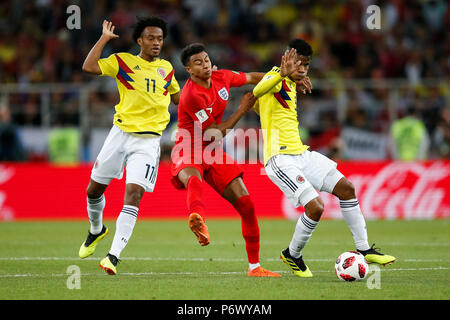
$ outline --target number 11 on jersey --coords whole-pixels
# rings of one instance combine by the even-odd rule
[[[147,78],[145,78],[145,79],[147,83],[147,92],[149,92],[150,88],[150,80],[153,84],[153,93],[155,93],[156,84],[156,80]]]

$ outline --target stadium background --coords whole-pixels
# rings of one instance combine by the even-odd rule
[[[136,15],[158,15],[168,22],[170,29],[161,55],[175,66],[177,80],[183,85],[187,75],[179,59],[180,49],[192,42],[205,42],[212,60],[218,67],[244,71],[267,71],[279,62],[287,42],[294,37],[305,38],[315,49],[309,73],[315,90],[312,94],[299,99],[301,133],[306,144],[338,161],[340,169],[355,183],[364,214],[370,219],[450,218],[450,91],[449,85],[450,65],[450,10],[446,1],[297,1],[293,0],[241,1],[236,0],[136,1],[37,1],[1,1],[0,10],[0,220],[30,219],[85,219],[85,189],[89,180],[90,168],[111,126],[114,106],[118,101],[115,80],[82,74],[81,66],[88,52],[101,34],[101,21],[107,19],[112,21],[120,38],[109,42],[103,53],[104,57],[118,51],[140,52],[130,36]],[[162,139],[162,159],[155,193],[144,196],[139,217],[186,218],[185,192],[175,190],[169,182],[168,161],[177,119],[176,106],[170,105],[171,121]],[[245,180],[260,216],[295,218],[298,214],[263,173],[261,163],[245,165]],[[260,144],[251,144],[245,137],[245,129],[260,127],[257,115],[251,112],[238,123],[236,133],[226,137],[234,142],[234,150],[226,150],[238,159],[256,163],[260,156]],[[237,217],[232,208],[209,188],[204,188],[209,217]],[[107,203],[105,218],[115,218],[122,207],[124,181],[114,181],[106,192]],[[410,111],[414,111],[419,135],[407,131],[392,137],[392,127]],[[371,3],[381,7],[381,30],[368,30],[366,23],[368,16],[366,9]],[[67,8],[74,4],[80,7],[81,28],[69,30]],[[336,199],[323,194],[326,205],[325,218],[342,218]],[[244,91],[252,88],[232,90],[225,119],[231,114]],[[401,152],[395,150],[406,143]],[[416,144],[422,145],[416,153]]]

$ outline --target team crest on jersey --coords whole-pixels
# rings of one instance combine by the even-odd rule
[[[227,101],[229,97],[229,95],[227,89],[224,87],[218,91],[218,95],[219,95],[221,99]]]
[[[298,177],[297,175],[297,179],[296,177],[298,183],[302,184],[305,180],[304,179],[300,174]]]
[[[167,77],[166,76],[166,71],[161,67],[157,69],[158,74],[163,78]]]

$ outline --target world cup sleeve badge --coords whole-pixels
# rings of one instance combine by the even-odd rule
[[[202,109],[195,113],[195,114],[197,118],[200,122],[201,123],[205,122],[209,117],[206,111]]]

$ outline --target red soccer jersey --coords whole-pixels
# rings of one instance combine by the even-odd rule
[[[213,71],[211,77],[211,88],[205,88],[195,83],[192,79],[188,79],[182,90],[178,108],[178,127],[176,143],[179,143],[181,139],[186,132],[179,132],[183,129],[189,132],[192,142],[194,142],[194,126],[203,131],[214,122],[221,123],[223,114],[229,98],[229,91],[230,87],[238,87],[246,84],[246,73],[222,69],[224,70]],[[207,141],[205,144],[198,140],[202,138],[201,136],[196,137],[201,146],[209,143]]]

